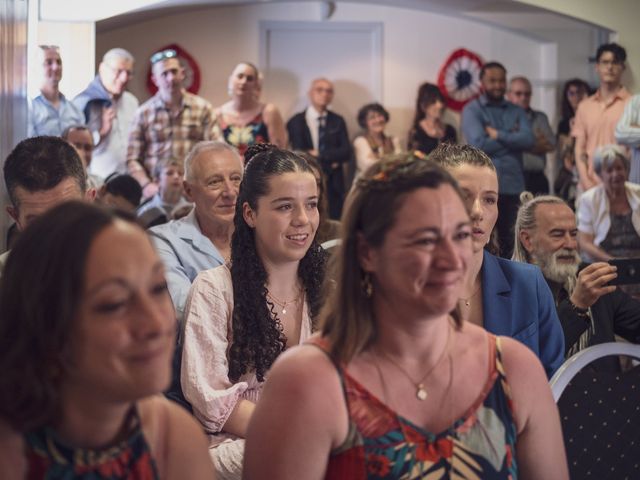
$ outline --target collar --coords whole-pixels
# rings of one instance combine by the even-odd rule
[[[487,106],[506,107],[508,103],[506,99],[504,97],[498,102],[489,101],[488,97],[487,96],[485,92],[478,97],[478,100],[482,106]]]
[[[179,112],[187,108],[191,108],[193,102],[192,101],[190,94],[183,89],[182,94],[181,102]],[[152,98],[153,105],[156,110],[162,109],[165,110],[169,110],[169,109],[164,101],[160,96],[159,90]]]
[[[616,100],[620,100],[624,101],[630,97],[631,95],[628,90],[624,86],[620,86],[618,90],[608,103],[607,102],[606,106],[613,104]],[[598,102],[602,102],[601,98],[600,89],[598,89],[592,96],[593,99]]]
[[[322,116],[326,118],[328,114],[328,110],[325,110],[322,114],[315,109],[316,108],[311,105],[310,104],[306,111],[306,118],[307,118],[313,121],[317,121],[318,118]]]

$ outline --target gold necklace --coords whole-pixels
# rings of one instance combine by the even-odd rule
[[[405,375],[416,388],[416,396],[418,400],[423,401],[428,397],[428,393],[424,385],[425,381],[440,363],[448,351],[451,334],[451,325],[449,324],[447,340],[443,351],[437,360],[421,378],[417,383],[406,370],[389,355],[382,350],[377,349],[383,356]]]
[[[480,284],[473,293],[470,297],[466,298],[460,298],[458,299],[464,301],[465,306],[469,307],[472,299],[478,294],[481,288],[481,284]]]
[[[302,289],[300,289],[298,296],[293,299],[289,301],[285,301],[277,299],[272,293],[267,290],[267,297],[280,307],[283,315],[287,313],[286,309],[287,305],[293,304],[298,302],[302,295]]]

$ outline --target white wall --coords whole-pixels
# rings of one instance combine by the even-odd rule
[[[476,52],[486,60],[498,60],[505,64],[510,73],[527,75],[541,91],[534,102],[554,116],[556,84],[560,71],[564,77],[583,74],[585,69],[574,69],[574,61],[580,64],[592,45],[581,46],[576,42],[559,50],[552,40],[534,38],[491,26],[483,22],[410,9],[355,3],[339,2],[329,22],[383,22],[382,71],[382,98],[370,100],[380,100],[391,113],[390,131],[404,139],[411,122],[417,86],[424,81],[435,81],[441,65],[453,50],[464,47]],[[259,58],[259,21],[321,21],[320,4],[292,2],[233,6],[213,6],[146,21],[107,31],[98,31],[96,39],[96,58],[100,58],[107,49],[118,46],[129,49],[138,60],[135,77],[130,86],[131,91],[142,100],[149,97],[145,87],[149,56],[160,47],[175,42],[187,50],[200,64],[203,79],[200,94],[217,106],[225,101],[227,78],[233,67],[240,60],[257,62]],[[360,105],[351,104],[348,99],[340,98],[336,103],[349,122],[351,135],[355,133],[355,115]],[[267,83],[263,98],[268,100],[279,86]],[[286,92],[294,97],[303,94],[307,87],[302,85],[299,92]],[[286,119],[294,112],[282,111]]]

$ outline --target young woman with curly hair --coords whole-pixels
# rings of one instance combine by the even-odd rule
[[[265,377],[274,360],[287,348],[303,341],[311,335],[321,302],[320,295],[326,254],[314,240],[319,221],[318,208],[318,190],[312,170],[302,158],[291,152],[271,147],[256,146],[247,151],[248,162],[236,206],[230,263],[201,273],[194,282],[187,302],[182,360],[181,383],[185,396],[210,437],[210,452],[219,478],[240,478],[246,429],[261,392]]]

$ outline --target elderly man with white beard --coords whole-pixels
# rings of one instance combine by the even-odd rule
[[[521,202],[515,226],[515,243],[513,260],[535,264],[539,266],[553,294],[564,333],[567,358],[588,346],[615,341],[615,334],[633,343],[640,343],[640,303],[616,287],[608,284],[617,276],[616,267],[604,262],[595,262],[580,269],[580,259],[577,242],[577,226],[574,212],[562,199],[548,195],[533,197],[528,191],[521,194]],[[597,368],[602,371],[619,371],[620,365],[616,357],[609,357],[599,361]]]

